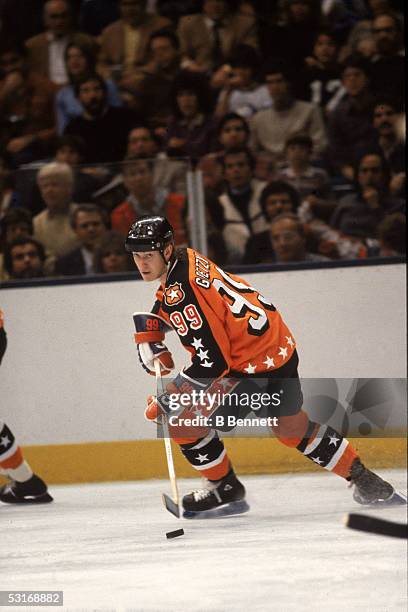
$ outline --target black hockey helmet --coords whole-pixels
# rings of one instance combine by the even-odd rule
[[[173,241],[174,233],[173,228],[165,217],[157,215],[147,215],[138,219],[131,227],[125,242],[125,247],[128,252],[159,251],[163,256],[163,251],[167,244]]]

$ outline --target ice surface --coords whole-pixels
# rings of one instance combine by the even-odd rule
[[[343,518],[348,511],[369,512],[376,516],[404,522],[407,510],[403,507],[367,510],[353,502],[345,481],[330,474],[293,474],[245,477],[251,511],[243,516],[203,521],[178,520],[164,510],[160,497],[162,491],[170,491],[167,481],[157,481],[50,487],[56,503],[50,505],[23,507],[0,505],[1,536],[0,590],[64,590],[64,606],[56,610],[102,610],[222,612],[235,611],[317,612],[323,610],[333,612],[397,612],[406,610],[406,541],[356,532],[344,527]],[[380,473],[405,491],[406,472],[394,470]],[[167,541],[164,533],[183,527],[185,536]],[[181,490],[186,493],[196,481],[181,481]],[[38,610],[46,608],[26,607],[17,610]]]

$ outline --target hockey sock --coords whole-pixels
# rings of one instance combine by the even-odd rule
[[[28,480],[32,477],[33,473],[30,467],[24,459],[21,450],[17,444],[13,434],[6,424],[0,423],[0,469],[5,472],[8,477],[19,482],[24,482]]]
[[[348,440],[328,425],[320,425],[309,420],[305,412],[302,410],[294,416],[281,418],[279,427],[273,428],[280,441],[286,445],[297,449],[306,457],[318,465],[344,478],[348,478],[353,461],[359,456]]]
[[[219,480],[225,477],[231,469],[231,465],[228,458],[223,442],[219,438],[216,432],[213,429],[206,437],[191,441],[186,442],[186,440],[174,438],[174,441],[178,443],[183,454],[187,461],[207,479],[213,481]]]

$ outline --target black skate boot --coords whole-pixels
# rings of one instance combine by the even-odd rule
[[[232,469],[224,478],[218,481],[207,481],[206,488],[195,490],[185,496],[182,501],[184,510],[183,518],[211,518],[243,513],[249,511],[249,506],[245,500],[245,488],[237,478]]]
[[[22,482],[12,481],[0,488],[0,501],[5,503],[24,504],[31,504],[48,503],[53,501],[53,499],[47,490],[47,487],[43,480],[34,474],[28,481]]]
[[[382,506],[407,504],[406,496],[394,490],[393,486],[365,467],[357,457],[353,463],[350,471],[350,475],[349,479],[352,485],[355,485],[353,496],[354,500],[360,504]]]

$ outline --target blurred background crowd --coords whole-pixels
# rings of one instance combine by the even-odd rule
[[[103,274],[134,271],[123,245],[130,224],[143,214],[164,214],[171,220],[178,246],[191,245],[193,201],[187,189],[187,170],[201,171],[209,254],[218,264],[274,264],[405,255],[405,151],[403,2],[393,0],[0,0],[0,280]]]

